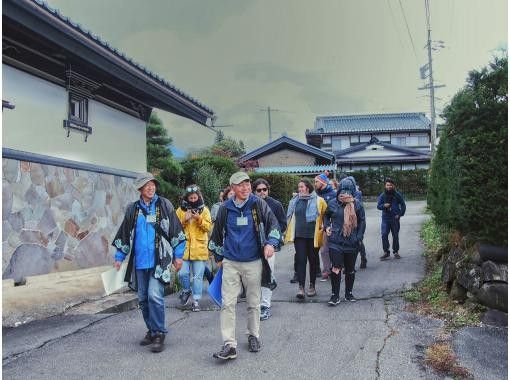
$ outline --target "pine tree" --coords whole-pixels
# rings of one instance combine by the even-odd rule
[[[162,121],[154,111],[150,117],[146,130],[147,148],[147,164],[148,170],[155,175],[160,182],[159,194],[164,196],[175,202],[181,192],[179,186],[178,179],[182,171],[182,166],[173,157],[170,148],[172,141],[163,125]]]

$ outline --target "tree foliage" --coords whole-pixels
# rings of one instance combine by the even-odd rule
[[[154,111],[150,117],[146,130],[147,162],[147,168],[149,172],[153,173],[160,182],[158,193],[174,201],[180,192],[179,184],[176,180],[183,172],[181,165],[173,158],[169,147],[172,141],[163,125],[162,121]]]
[[[469,72],[466,86],[456,94],[444,111],[442,116],[446,121],[437,151],[432,163],[428,199],[429,205],[438,222],[483,241],[499,244],[506,244],[508,223],[507,214],[507,179],[508,108],[507,85],[508,71],[507,57],[494,59],[488,66],[478,71]]]

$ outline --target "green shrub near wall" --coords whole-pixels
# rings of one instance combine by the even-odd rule
[[[384,190],[384,179],[390,177],[395,181],[397,190],[403,194],[405,198],[421,198],[425,199],[427,192],[428,170],[424,169],[408,170],[398,170],[390,168],[382,168],[377,170],[372,169],[365,171],[354,171],[346,174],[354,177],[364,196],[376,196]]]
[[[470,73],[467,81],[468,85],[456,94],[442,115],[446,122],[435,157],[432,163],[428,203],[438,222],[456,230],[465,235],[470,235],[478,240],[498,244],[507,244],[508,222],[508,170],[508,99],[507,94],[508,66],[506,57],[501,59],[496,58],[487,68]]]
[[[249,175],[252,181],[254,181],[259,178],[263,178],[269,182],[271,188],[270,191],[270,196],[280,201],[286,210],[289,202],[292,197],[292,193],[297,191],[297,186],[299,181],[301,177],[296,175],[288,174],[276,174],[262,173],[248,172]]]

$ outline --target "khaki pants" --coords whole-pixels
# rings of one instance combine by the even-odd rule
[[[236,327],[236,310],[237,298],[241,290],[241,280],[246,289],[246,299],[248,315],[247,326],[247,334],[259,338],[261,283],[262,265],[261,260],[257,260],[250,262],[240,262],[224,259],[222,263],[223,268],[222,283],[222,298],[223,306],[220,313],[221,332],[223,341],[225,345],[237,346],[235,327]]]

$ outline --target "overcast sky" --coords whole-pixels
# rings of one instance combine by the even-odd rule
[[[425,83],[419,78],[419,67],[427,62],[425,8],[423,0],[374,0],[370,1],[324,0],[143,0],[50,0],[49,4],[139,62],[211,108],[218,114],[217,125],[234,124],[224,133],[243,140],[249,151],[268,142],[267,112],[259,111],[269,106],[281,111],[272,113],[273,139],[284,133],[305,143],[305,129],[313,128],[315,116],[370,113],[403,112],[429,112],[428,92],[416,90]],[[445,48],[433,52],[435,79],[448,87],[437,90],[439,113],[444,104],[463,86],[468,72],[486,65],[500,48],[507,48],[507,0],[430,0],[432,39],[444,41]],[[214,133],[195,123],[162,111],[158,111],[177,147],[186,151],[212,144]],[[409,34],[404,18],[404,13],[409,27]]]

